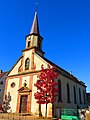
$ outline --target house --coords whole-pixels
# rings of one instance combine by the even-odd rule
[[[5,84],[7,75],[8,72],[3,72],[1,69],[0,71],[0,111],[2,108],[2,106],[4,93]]]
[[[89,107],[90,105],[90,93],[86,93],[87,99],[87,103]]]

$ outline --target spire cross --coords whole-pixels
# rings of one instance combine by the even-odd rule
[[[36,11],[38,11],[38,1],[36,0]]]

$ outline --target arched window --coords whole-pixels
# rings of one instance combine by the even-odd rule
[[[28,41],[28,47],[30,47],[30,41]]]
[[[74,103],[76,103],[76,89],[74,85],[73,89],[74,95]]]
[[[85,96],[85,92],[83,90],[83,96],[84,104],[86,104]]]
[[[70,103],[70,90],[68,82],[67,85],[67,102]]]
[[[29,69],[30,61],[28,57],[25,62],[25,70],[28,70]]]
[[[79,87],[79,96],[80,104],[82,104],[81,97],[81,91]]]
[[[61,94],[61,82],[62,81],[58,80],[58,102],[61,102],[62,101]]]

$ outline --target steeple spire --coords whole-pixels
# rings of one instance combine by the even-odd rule
[[[36,10],[33,22],[31,29],[30,34],[35,34],[39,35],[39,28],[38,21],[38,17],[37,8]]]
[[[32,24],[31,30],[29,34],[26,36],[26,48],[28,51],[29,49],[31,50],[31,49],[35,49],[35,52],[37,52],[39,55],[43,56],[44,55],[44,52],[42,51],[42,41],[43,41],[43,38],[40,36],[40,32],[39,32],[39,25],[38,25],[38,12],[37,12],[37,8],[36,8],[35,15],[34,15],[34,19]],[[37,7],[37,6],[36,6]]]

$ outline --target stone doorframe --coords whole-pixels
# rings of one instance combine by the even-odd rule
[[[16,113],[19,113],[20,107],[20,100],[22,95],[27,95],[28,96],[27,103],[27,113],[31,113],[31,102],[32,92],[29,88],[25,87],[27,88],[23,87],[18,90],[18,95],[17,104]]]

